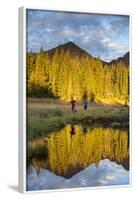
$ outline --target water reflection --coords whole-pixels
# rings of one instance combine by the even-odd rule
[[[71,137],[77,133],[75,133],[75,129],[74,125],[71,125],[71,130],[70,131]]]
[[[100,186],[125,185],[129,184],[129,172],[124,169],[122,165],[119,165],[107,159],[100,161],[98,167],[94,164],[93,164],[89,166],[85,169],[71,177],[70,179],[66,179],[60,176],[58,176],[49,171],[45,169],[41,169],[40,174],[41,175],[37,176],[36,169],[32,166],[30,166],[28,170],[27,185],[27,190],[34,190],[55,189],[70,188],[89,187]]]
[[[84,136],[87,132],[87,128],[86,127],[82,127],[82,131],[84,134]]]
[[[114,162],[119,166],[123,167],[123,172],[129,169],[129,154],[128,133],[124,130],[120,130],[108,128],[88,128],[77,125],[68,125],[58,132],[54,132],[47,137],[43,137],[35,140],[28,141],[28,170],[31,165],[36,171],[38,176],[41,176],[43,169],[49,171],[58,176],[63,177],[67,179],[72,179],[70,178],[82,171],[89,166],[93,165],[99,169],[100,161],[107,159]],[[109,167],[104,170],[109,171]],[[32,174],[29,172],[29,177]]]

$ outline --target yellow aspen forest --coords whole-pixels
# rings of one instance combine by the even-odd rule
[[[112,64],[103,63],[100,59],[101,58],[87,57],[81,60],[78,56],[74,57],[70,56],[69,52],[63,50],[59,51],[56,49],[54,54],[50,59],[49,54],[45,52],[41,46],[39,53],[27,53],[27,93],[28,97],[41,97],[39,98],[48,97],[56,97],[62,99],[60,100],[69,101],[72,97],[78,101],[82,100],[84,96],[91,101],[103,101],[107,102],[107,100],[111,102],[120,101],[124,104],[127,104],[129,100],[129,66],[125,65],[122,61]]]

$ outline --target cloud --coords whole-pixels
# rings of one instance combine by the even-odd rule
[[[62,43],[67,42],[71,40],[77,44],[82,48],[91,54],[95,56],[100,56],[103,60],[107,60],[121,56],[129,50],[129,16],[114,15],[94,14],[77,13],[67,12],[43,11],[35,10],[27,10],[27,50],[32,48],[35,52],[39,51],[41,45],[47,50],[52,48]]]

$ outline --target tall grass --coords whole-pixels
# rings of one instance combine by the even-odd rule
[[[67,123],[74,124],[84,124],[90,126],[97,124],[99,124],[102,126],[118,127],[122,127],[123,128],[128,127],[129,117],[128,109],[125,107],[117,107],[112,108],[104,107],[99,108],[97,107],[93,107],[89,109],[86,111],[82,110],[78,110],[75,114],[70,111],[70,109],[64,108],[66,109],[61,109],[61,107],[57,107],[52,109],[48,108],[41,109],[34,107],[36,108],[28,108],[27,123],[27,128],[28,138],[31,138],[43,135],[56,130],[63,128]]]

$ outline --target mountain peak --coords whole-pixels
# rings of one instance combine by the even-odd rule
[[[63,45],[68,45],[68,46],[72,45],[73,46],[77,46],[74,42],[70,41],[68,42]]]
[[[75,44],[72,40],[67,42],[66,41],[65,45],[68,44]]]
[[[118,57],[118,58],[113,60],[106,64],[116,64],[120,62],[123,62],[128,68],[129,64],[129,51],[122,56],[123,57]]]
[[[62,51],[63,48],[64,52],[67,52],[67,50],[72,58],[79,57],[79,59],[83,59],[87,57],[92,57],[90,54],[75,44],[74,42],[70,41],[64,44],[62,44],[52,49],[47,51],[49,54],[51,58],[54,54],[56,50],[56,48],[59,53]]]

